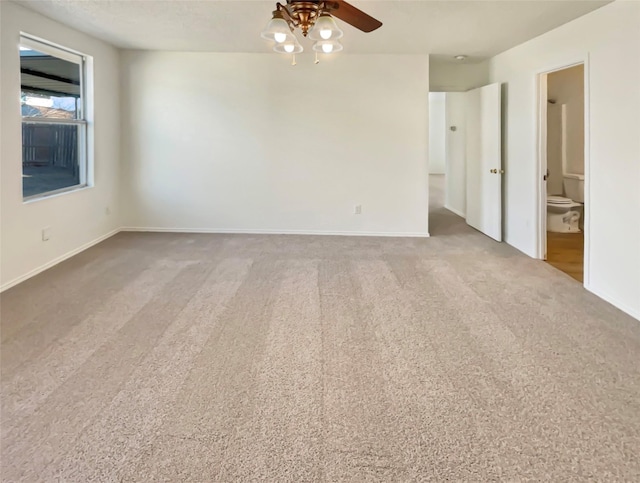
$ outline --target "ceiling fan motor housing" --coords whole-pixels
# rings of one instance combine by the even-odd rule
[[[324,2],[304,1],[288,0],[285,8],[290,17],[294,27],[297,27],[301,29],[303,36],[307,36],[309,31],[313,26],[316,20],[321,12]]]

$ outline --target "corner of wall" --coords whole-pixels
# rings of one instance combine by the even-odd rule
[[[0,2],[1,21],[0,68],[0,123],[2,131],[0,170],[0,202],[2,209],[0,222],[2,269],[0,280],[2,290],[17,283],[116,233],[121,225],[118,184],[120,158],[119,135],[120,115],[118,54],[115,47],[43,16],[19,4],[11,2]],[[93,139],[94,183],[91,187],[27,203],[23,203],[22,188],[20,182],[22,171],[21,121],[18,94],[20,90],[20,70],[18,48],[20,32],[26,32],[46,40],[86,54],[94,59],[93,72],[95,117],[92,121],[100,129],[95,129]],[[44,227],[51,227],[52,237],[44,243],[40,234]]]

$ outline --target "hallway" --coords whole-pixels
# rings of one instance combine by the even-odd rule
[[[467,225],[464,219],[445,208],[444,209],[445,193],[445,175],[441,174],[431,174],[429,177],[429,200],[430,204],[429,209],[429,230],[430,236],[459,235],[478,233],[477,231]]]

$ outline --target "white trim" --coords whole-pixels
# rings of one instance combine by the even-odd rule
[[[36,275],[60,263],[97,244],[122,231],[118,228],[89,242],[84,244],[79,247],[68,252],[44,264],[39,267],[0,286],[0,293]]]
[[[590,235],[591,231],[590,222],[590,216],[592,212],[591,195],[591,171],[590,154],[591,150],[590,139],[590,72],[589,55],[586,54],[584,60],[584,160],[584,197],[585,195],[584,204],[587,208],[583,210],[584,252],[583,275],[584,285],[590,285],[591,265],[591,250]]]
[[[246,229],[192,228],[150,227],[122,227],[120,231],[127,232],[156,232],[179,233],[241,234],[257,234],[280,235],[302,235],[333,236],[352,236],[375,237],[399,237],[428,238],[430,233],[404,232],[353,232],[308,230],[266,229]]]
[[[538,73],[536,77],[537,95],[537,141],[537,176],[539,181],[536,186],[537,200],[537,210],[538,228],[536,244],[536,257],[542,260],[546,260],[547,237],[546,233],[547,227],[547,184],[545,180],[546,172],[548,167],[547,156],[547,125],[548,107],[547,103],[548,93],[548,72]]]
[[[464,213],[445,204],[444,207],[444,208],[461,217],[465,220],[466,216]]]
[[[95,130],[95,126],[94,109],[95,105],[94,72],[94,61],[92,56],[85,56],[84,69],[81,73],[83,77],[82,83],[84,100],[83,105],[83,117],[87,122],[87,127],[84,132],[82,139],[83,144],[82,148],[86,154],[86,161],[84,166],[85,172],[85,180],[88,186],[92,187],[95,183],[94,177],[95,167],[95,148],[94,144]]]
[[[55,195],[64,194],[94,185],[93,172],[94,174],[93,115],[94,94],[93,87],[93,58],[84,54],[61,45],[21,32],[20,37],[20,44],[57,58],[78,64],[80,82],[79,87],[81,104],[76,103],[79,119],[43,118],[20,116],[21,122],[29,124],[52,124],[77,125],[78,151],[79,184],[51,191],[39,193],[28,197],[23,197],[23,202],[35,201]]]
[[[75,64],[82,65],[85,55],[77,51],[35,36],[31,35],[27,33],[21,32],[19,45],[20,45],[45,54],[50,55]]]
[[[34,124],[50,124],[73,125],[86,125],[87,121],[83,119],[74,119],[54,118],[38,117],[34,117],[22,116],[23,123]]]
[[[608,303],[632,317],[640,321],[640,312],[632,308],[621,302],[616,298],[607,293],[605,293],[599,290],[595,290],[589,286],[585,282],[585,289],[592,293],[603,300]]]
[[[385,232],[381,233],[373,232],[334,232],[291,230],[250,230],[228,229],[202,229],[168,228],[122,227],[114,230],[87,243],[15,279],[0,286],[0,293],[40,273],[121,232],[150,232],[183,233],[240,234],[285,234],[308,235],[351,236],[394,237],[414,237],[425,238],[429,237],[429,233],[420,233],[406,232],[393,233]],[[585,289],[629,315],[640,320],[640,312],[627,306],[608,294],[595,290],[585,283]]]
[[[306,235],[352,236],[386,237],[398,237],[429,238],[429,233],[397,232],[399,233],[381,232],[335,232],[315,231],[293,230],[252,230],[230,229],[200,229],[178,228],[130,227],[121,227],[101,236],[46,263],[0,286],[0,293],[68,259],[93,246],[115,235],[120,232],[150,232],[183,233],[238,234],[261,234]]]
[[[41,194],[32,195],[27,197],[23,197],[23,204],[30,204],[41,200],[54,198],[63,195],[74,192],[82,191],[86,189],[93,188],[86,184],[80,184],[62,188],[56,190],[45,192]]]
[[[537,96],[535,96],[537,121],[536,125],[537,153],[537,173],[538,179],[536,184],[537,202],[537,222],[538,230],[536,238],[536,248],[535,252],[536,258],[544,260],[546,255],[546,184],[543,179],[547,169],[546,150],[546,111],[547,85],[546,78],[548,74],[580,65],[584,65],[584,146],[585,204],[587,208],[583,211],[584,221],[584,259],[583,263],[584,277],[584,286],[588,287],[590,280],[590,215],[591,211],[590,190],[590,108],[589,53],[569,60],[561,64],[557,64],[535,72]]]

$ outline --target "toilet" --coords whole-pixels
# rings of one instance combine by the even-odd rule
[[[564,191],[566,196],[552,195],[547,195],[547,231],[559,233],[580,233],[581,231],[584,197],[584,174],[564,173],[563,180]]]

